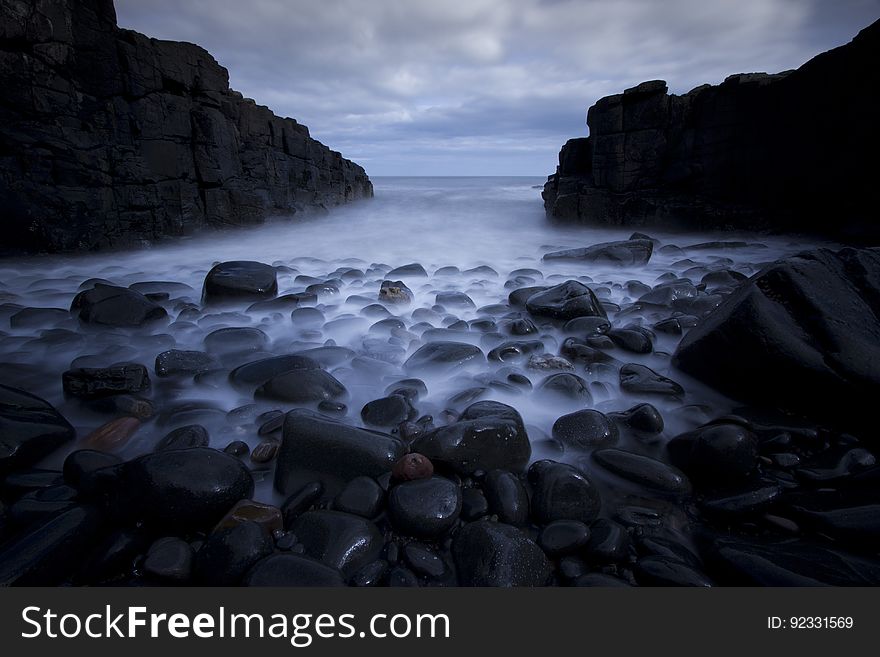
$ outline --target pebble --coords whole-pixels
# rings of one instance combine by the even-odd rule
[[[457,520],[461,510],[462,501],[460,488],[447,478],[435,477],[406,482],[396,485],[391,489],[388,500],[388,510],[394,528],[402,534],[419,538],[435,538],[450,530]]]

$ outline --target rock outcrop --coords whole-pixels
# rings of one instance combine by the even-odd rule
[[[308,129],[292,119],[282,118],[229,88],[228,73],[208,52],[193,44],[157,40],[117,27],[113,0],[0,0],[0,199],[4,252],[83,250],[132,245],[187,234],[201,228],[245,225],[311,208],[327,207],[372,195],[372,186],[363,169],[310,137]]]
[[[880,237],[880,225],[875,221],[879,198],[873,168],[865,163],[880,146],[880,125],[876,120],[876,101],[880,78],[880,21],[864,29],[851,43],[819,55],[793,72],[733,75],[717,86],[703,85],[683,95],[668,95],[665,81],[648,81],[617,95],[601,98],[588,112],[589,137],[569,140],[560,153],[558,171],[548,179],[543,196],[548,217],[600,225],[657,225],[681,229],[734,228],[793,230],[852,238]]]
[[[836,252],[825,249],[809,252],[774,263],[744,283],[696,327],[687,332],[673,356],[673,365],[732,397],[769,410],[783,409],[874,440],[877,414],[874,404],[880,391],[880,249],[846,249]]]

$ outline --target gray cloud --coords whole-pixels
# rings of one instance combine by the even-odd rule
[[[192,41],[207,48],[229,71],[232,86],[277,112],[306,123],[315,137],[363,164],[372,175],[544,175],[553,171],[559,146],[570,137],[586,134],[585,111],[596,99],[647,79],[665,78],[674,92],[683,92],[705,82],[717,82],[734,72],[777,71],[796,67],[817,53],[844,43],[880,15],[879,0],[446,0],[116,0],[119,24],[158,38]]]

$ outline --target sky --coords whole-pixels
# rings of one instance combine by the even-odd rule
[[[650,79],[666,79],[672,93],[683,93],[703,83],[718,83],[733,72],[774,72],[795,68],[814,55],[850,41],[858,31],[880,17],[880,0],[116,0],[119,25],[157,38],[188,41],[204,46],[229,72],[231,86],[282,116],[290,116],[309,127],[312,136],[365,167],[369,175],[548,175],[555,170],[559,149],[567,139],[586,135],[585,112],[597,99]]]

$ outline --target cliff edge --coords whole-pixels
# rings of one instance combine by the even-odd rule
[[[133,245],[188,234],[201,228],[245,225],[311,208],[328,207],[372,195],[372,185],[363,169],[310,137],[308,129],[292,119],[279,117],[229,87],[228,73],[206,50],[192,44],[156,40],[117,26],[113,0],[0,0],[0,203],[3,238],[0,252],[74,251]]]
[[[880,199],[875,158],[880,150],[880,123],[876,120],[880,82],[880,20],[861,31],[852,42],[815,57],[796,70],[772,75],[762,73],[733,75],[717,86],[703,85],[683,95],[669,95],[665,81],[648,81],[619,94],[600,99],[588,111],[589,136],[570,140],[562,148],[556,173],[550,176],[542,194],[549,217],[598,225],[660,226],[677,229],[734,229],[785,230],[855,239],[880,238],[880,223],[876,220]]]

